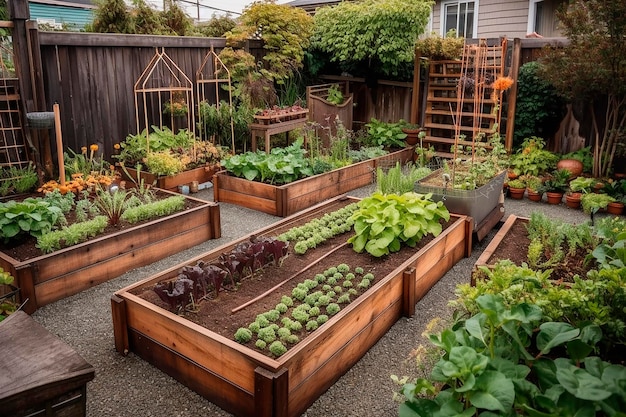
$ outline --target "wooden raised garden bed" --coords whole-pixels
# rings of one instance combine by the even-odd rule
[[[175,175],[169,176],[157,176],[151,173],[144,171],[140,171],[140,177],[146,185],[150,185],[154,184],[155,187],[166,190],[175,192],[178,190],[178,186],[189,184],[194,181],[196,181],[201,184],[211,181],[215,173],[218,169],[214,166],[205,166],[185,171]],[[130,168],[126,168],[131,178],[122,171],[122,176],[128,181],[138,181],[137,173],[136,169]]]
[[[133,352],[224,409],[238,416],[280,417],[299,416],[324,392],[374,345],[400,317],[413,315],[416,302],[458,261],[469,254],[471,248],[472,220],[466,216],[453,215],[441,235],[408,252],[406,260],[398,263],[394,270],[378,270],[375,284],[313,332],[278,358],[271,357],[160,307],[137,295],[153,287],[158,282],[176,277],[183,266],[203,261],[210,262],[242,242],[249,240],[251,235],[216,249],[121,290],[112,295],[112,310],[116,349],[121,353]],[[256,237],[271,236],[304,218],[319,217],[346,205],[338,198],[314,207],[254,233]],[[295,255],[291,254],[284,262],[290,261]]]
[[[264,212],[275,216],[286,217],[323,201],[370,184],[374,181],[377,166],[392,167],[397,161],[404,163],[412,160],[414,152],[414,147],[409,147],[380,157],[357,163],[325,173],[302,179],[288,184],[278,186],[248,180],[232,176],[225,171],[217,172],[213,179],[214,189],[214,201],[229,203]]]
[[[112,279],[132,269],[146,265],[210,239],[220,238],[221,234],[220,212],[217,204],[193,198],[199,205],[194,208],[180,212],[108,235],[21,262],[0,251],[0,266],[15,278],[15,286],[20,288],[20,297],[22,302],[29,299],[23,309],[29,313],[34,312],[37,308],[75,294],[94,286]]]

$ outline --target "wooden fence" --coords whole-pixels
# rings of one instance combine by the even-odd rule
[[[127,135],[136,133],[134,84],[154,55],[157,48],[164,48],[169,57],[193,80],[196,72],[211,47],[218,53],[225,47],[225,38],[202,38],[138,35],[51,32],[38,32],[30,35],[33,51],[40,51],[40,57],[34,57],[33,62],[40,60],[40,72],[34,67],[28,77],[34,84],[34,91],[43,88],[43,94],[36,92],[39,97],[34,104],[29,105],[27,111],[51,111],[53,103],[59,103],[64,147],[78,151],[81,147],[97,144],[109,161],[115,144],[123,141]],[[355,104],[352,129],[359,129],[372,118],[392,122],[400,119],[422,121],[421,117],[415,115],[422,102],[425,90],[422,86],[416,90],[416,83],[378,80],[374,86],[363,79],[334,76],[323,77],[324,82],[349,81],[349,89],[354,95]],[[522,43],[522,63],[535,56],[533,50],[539,50],[546,40],[534,40],[529,44]],[[246,48],[261,61],[263,54],[261,41],[250,40]]]

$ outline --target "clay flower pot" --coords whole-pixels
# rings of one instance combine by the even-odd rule
[[[515,188],[509,187],[509,196],[513,199],[522,199],[526,190],[524,189],[526,188]]]
[[[563,197],[563,193],[553,192],[547,192],[546,194],[548,203],[551,204],[560,204],[562,201]]]
[[[542,199],[543,193],[539,193],[539,192],[528,189],[527,190],[527,196],[529,200],[536,202],[540,202]]]
[[[570,178],[574,178],[580,176],[583,170],[583,164],[581,161],[574,159],[561,159],[557,164],[557,169],[561,170],[562,169],[567,169],[570,173]]]
[[[623,212],[624,208],[624,204],[620,202],[612,202],[608,204],[606,209],[607,213],[615,215],[621,215]]]
[[[580,193],[574,192],[576,193],[570,193],[566,195],[566,203],[567,207],[571,208],[576,209],[580,208],[581,202],[581,198],[582,194]]]
[[[405,141],[408,146],[412,146],[417,144],[419,140],[419,134],[420,132],[425,130],[426,129],[419,127],[421,128],[402,128],[402,132],[408,135],[405,139]]]

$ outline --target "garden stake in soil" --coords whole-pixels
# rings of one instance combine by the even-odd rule
[[[285,284],[297,276],[309,269],[313,266],[318,263],[322,260],[338,250],[348,245],[348,242],[345,242],[330,251],[302,269],[286,279],[253,299],[231,310],[232,315],[233,314],[241,310],[259,300],[271,293]]]

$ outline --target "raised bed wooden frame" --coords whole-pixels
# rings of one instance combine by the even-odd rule
[[[124,354],[132,351],[222,408],[238,416],[279,417],[292,417],[299,416],[374,345],[401,316],[413,316],[416,303],[458,260],[470,254],[473,225],[471,217],[452,215],[452,223],[436,238],[419,250],[409,259],[383,277],[367,292],[334,316],[318,330],[277,359],[272,359],[157,306],[132,294],[133,289],[151,286],[160,281],[175,276],[181,267],[202,260],[212,259],[250,237],[244,237],[116,292],[111,299],[116,350]],[[256,235],[271,235],[273,229],[289,222],[301,215],[315,213],[322,214],[333,210],[334,199],[254,233]]]
[[[220,205],[186,196],[202,204],[199,206],[109,235],[99,237],[89,241],[24,261],[20,261],[0,252],[0,266],[15,277],[15,285],[20,288],[20,296],[21,302],[28,300],[24,307],[25,312],[31,313],[42,306],[78,293],[91,287],[115,278],[129,270],[146,265],[210,239],[215,239],[221,237]],[[161,189],[169,195],[173,193]]]
[[[415,151],[413,146],[376,158],[354,164],[325,173],[306,178],[287,184],[279,186],[262,183],[232,176],[225,171],[217,172],[213,178],[214,192],[214,201],[234,204],[277,216],[284,217],[288,216],[326,200],[370,184],[375,180],[375,174],[378,167],[392,167],[397,161],[404,163],[412,160]]]
[[[217,169],[213,166],[207,166],[205,167],[200,167],[182,172],[178,174],[170,176],[157,176],[151,173],[144,171],[140,171],[140,178],[144,180],[145,185],[150,185],[155,184],[155,187],[166,190],[176,192],[179,185],[184,185],[196,181],[199,183],[203,183],[211,181]],[[122,176],[128,181],[137,181],[137,169],[127,167],[128,175],[122,171]]]
[[[471,278],[471,285],[475,285],[475,272],[482,266],[493,268],[494,264],[489,264],[489,260],[497,250],[500,245],[506,237],[510,230],[516,222],[528,223],[530,219],[525,217],[521,217],[516,215],[509,215],[501,227],[477,260],[474,265]]]

